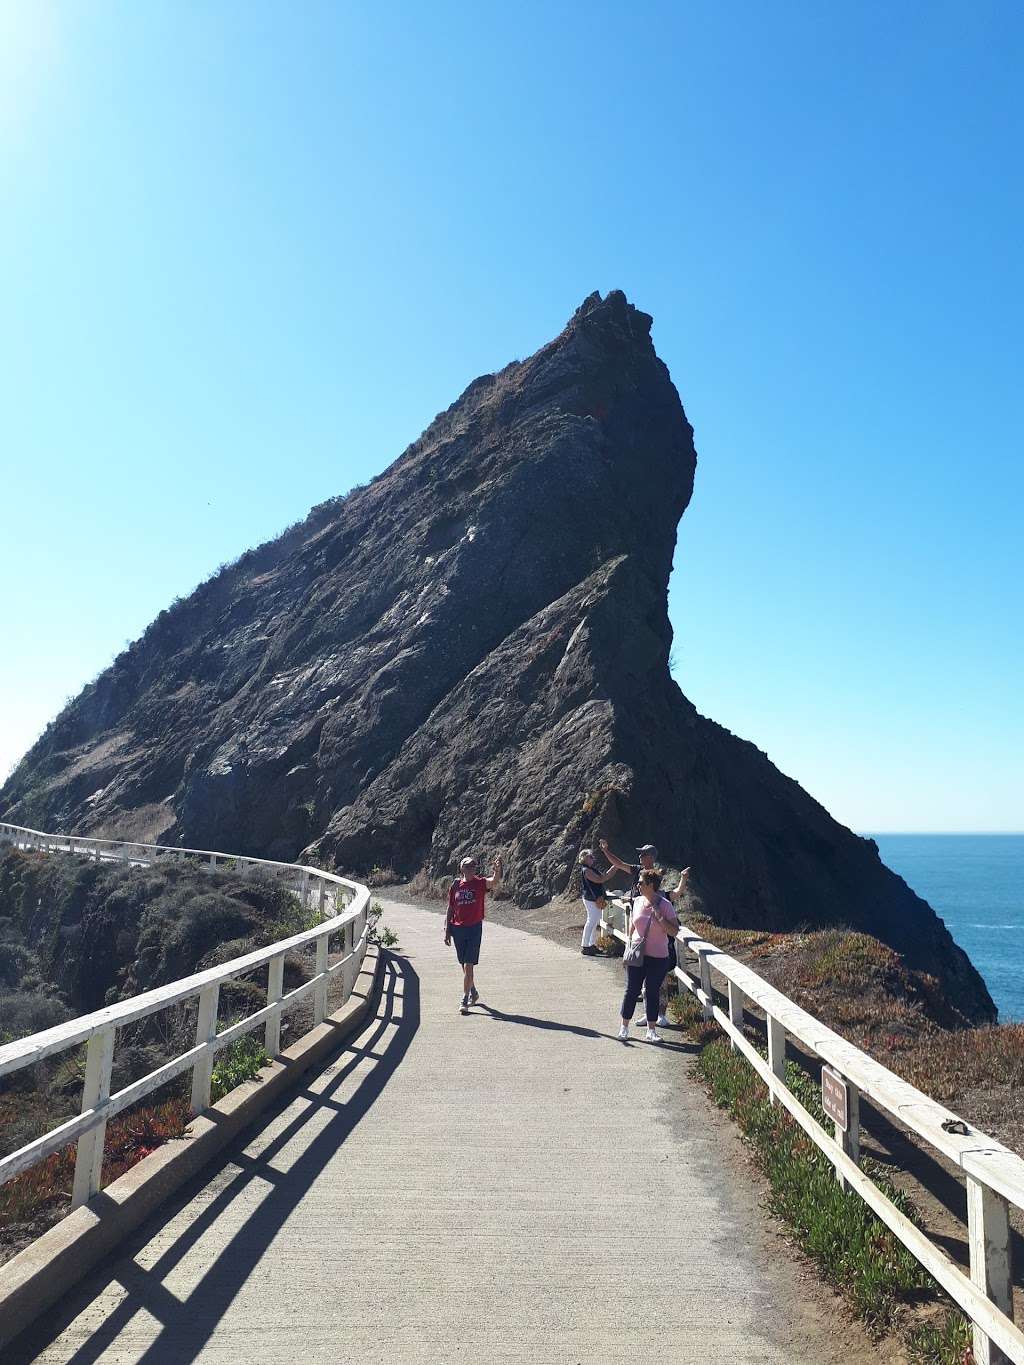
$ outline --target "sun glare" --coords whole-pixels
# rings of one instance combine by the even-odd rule
[[[0,0],[0,129],[7,129],[22,122],[44,92],[55,66],[58,47],[58,16],[56,3],[51,0]]]

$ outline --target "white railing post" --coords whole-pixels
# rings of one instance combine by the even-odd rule
[[[87,1045],[86,1068],[82,1099],[82,1112],[95,1108],[109,1097],[115,1028],[111,1025],[93,1034]],[[106,1125],[104,1120],[84,1134],[78,1141],[72,1193],[72,1208],[78,1208],[100,1190]]]
[[[745,1020],[745,996],[741,989],[732,980],[728,980],[728,1004],[730,1021],[736,1030],[742,1033]],[[736,1041],[730,1038],[730,1045],[733,1051],[738,1051]]]
[[[706,998],[702,1005],[704,1019],[709,1020],[713,1018],[711,977],[707,950],[700,949],[698,953],[698,962],[701,986]]]
[[[847,1080],[847,1127],[844,1132],[838,1124],[834,1123],[834,1136],[844,1152],[859,1166],[860,1160],[860,1090],[852,1083]],[[851,1187],[843,1174],[837,1170],[838,1181],[845,1192]]]
[[[284,954],[279,954],[270,960],[268,970],[267,1005],[275,1004],[281,1000],[283,993]],[[265,1049],[270,1057],[276,1057],[280,1051],[281,1011],[278,1007],[268,1017],[265,1030]]]
[[[361,941],[362,945],[353,978],[353,988],[354,990],[355,979],[362,969],[369,943],[368,931],[369,927],[370,903],[367,901],[358,920],[358,937]]]
[[[308,908],[309,884],[309,872],[304,868],[302,871],[300,881],[300,897],[303,909]]]
[[[196,1045],[211,1044],[216,1035],[219,994],[219,982],[203,988],[200,993],[196,1035]],[[214,1053],[212,1046],[207,1046],[206,1050],[197,1059],[193,1068],[193,1079],[191,1101],[191,1109],[194,1114],[206,1109],[210,1105],[211,1083]]]
[[[353,919],[343,929],[343,955],[345,960],[342,972],[342,1004],[346,1003],[352,994],[358,973],[358,965],[354,957],[356,938],[357,920]]]
[[[317,1025],[323,1022],[327,1014],[328,986],[327,968],[328,964],[328,935],[324,934],[316,939],[316,974],[319,979],[314,989],[313,1024]]]
[[[971,1281],[1009,1318],[1013,1319],[1011,1250],[1007,1201],[965,1171],[968,1211],[968,1227]],[[1003,1365],[1010,1358],[991,1342],[987,1334],[975,1323],[973,1329],[973,1348],[976,1365]]]
[[[326,916],[325,912],[326,908],[327,884],[322,877],[318,879],[319,888],[318,903],[318,918],[322,921]]]
[[[781,1022],[770,1014],[766,1014],[769,1068],[777,1078],[784,1083],[785,1079],[785,1030]],[[770,1094],[771,1104],[779,1103],[773,1089]]]

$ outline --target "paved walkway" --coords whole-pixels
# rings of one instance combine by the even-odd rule
[[[682,1044],[661,1048],[614,1038],[621,971],[538,937],[490,924],[485,930],[480,982],[483,1003],[466,1019],[459,1015],[460,980],[436,914],[388,903],[384,919],[400,932],[400,955],[389,966],[379,1014],[355,1045],[272,1115],[264,1130],[235,1149],[83,1285],[30,1341],[30,1357],[46,1362],[434,1362],[731,1362],[821,1365],[840,1357],[842,1342],[829,1339],[830,1307],[800,1280],[781,1243],[766,1232],[752,1183],[723,1162],[723,1132],[700,1087],[687,1080]]]

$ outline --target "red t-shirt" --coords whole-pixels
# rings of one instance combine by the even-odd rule
[[[486,881],[483,877],[475,876],[464,880],[459,880],[452,885],[449,895],[450,923],[457,926],[467,926],[481,923],[485,917],[484,903],[485,899]]]

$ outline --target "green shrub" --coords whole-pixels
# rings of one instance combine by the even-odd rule
[[[379,901],[371,901],[368,916],[368,941],[388,949],[399,945],[399,937],[396,931],[392,930],[389,926],[379,924],[384,910]]]
[[[972,1324],[959,1310],[949,1309],[940,1326],[926,1325],[912,1330],[908,1337],[908,1347],[911,1360],[917,1365],[974,1365]]]
[[[685,989],[680,989],[677,995],[671,998],[668,1003],[668,1011],[673,1020],[683,1028],[688,1030],[699,1027],[703,1020],[703,1014],[702,1007],[692,993]]]
[[[283,893],[275,905],[275,916],[268,930],[268,942],[288,938],[315,927],[321,921],[317,906],[304,907],[300,898],[292,893],[279,888]]]
[[[211,1101],[215,1102],[244,1082],[255,1078],[261,1069],[270,1062],[262,1042],[254,1032],[249,1032],[227,1046],[217,1064],[213,1067],[211,1081]]]
[[[0,988],[12,988],[17,986],[24,976],[37,970],[37,964],[34,955],[24,946],[12,941],[0,941]]]
[[[18,991],[0,993],[0,1032],[15,1040],[64,1022],[71,1017],[71,1012],[59,1000],[47,995]]]

